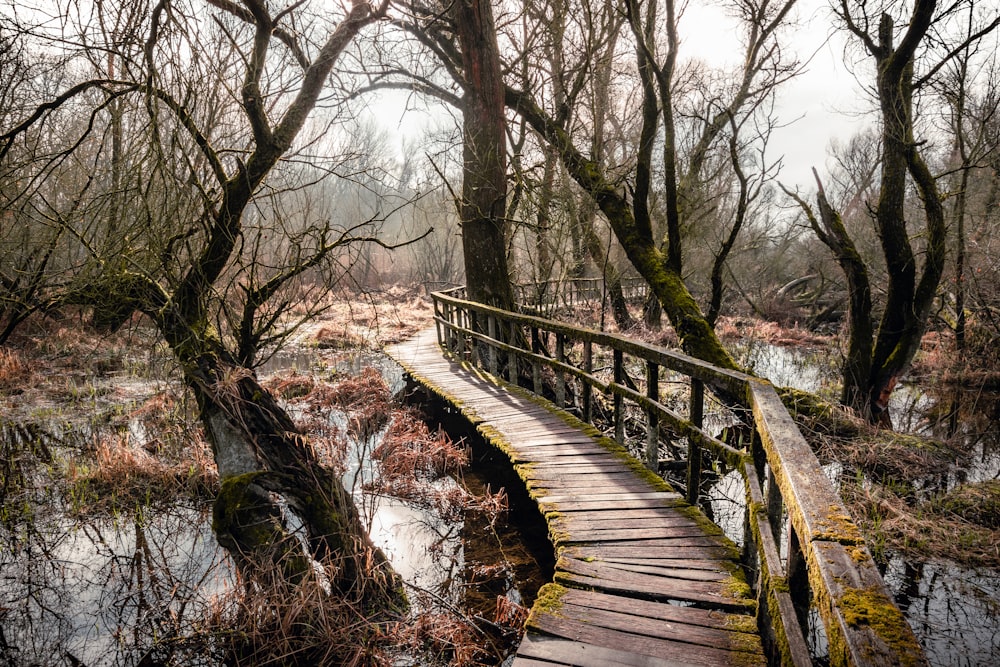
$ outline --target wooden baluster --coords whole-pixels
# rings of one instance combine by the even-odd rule
[[[532,359],[532,372],[533,390],[535,394],[542,395],[541,369],[540,363],[536,359]],[[541,355],[541,347],[540,336],[538,327],[531,326],[531,344],[532,352],[537,355]]]
[[[566,406],[566,382],[564,374],[560,369],[555,372],[556,378],[556,403],[558,407],[562,408]],[[565,346],[565,336],[561,333],[556,333],[556,359],[561,363],[566,363]]]
[[[495,345],[490,344],[489,347],[489,372],[495,377],[499,377],[498,370],[498,351]],[[497,337],[497,324],[495,316],[492,314],[487,315],[487,333],[491,341],[496,341]]]
[[[803,629],[808,628],[808,617],[811,601],[807,564],[796,532],[792,526],[789,517],[788,534],[788,554],[786,572],[790,595],[797,614],[800,625]]]
[[[481,343],[474,337],[473,333],[469,333],[469,337],[471,352],[471,363],[476,366],[481,366],[482,362],[481,353]],[[472,332],[479,333],[479,325],[478,312],[474,310],[470,310],[470,328]]]
[[[583,421],[590,424],[592,421],[592,385],[588,382],[584,380],[581,390],[582,404],[581,408]],[[593,370],[593,363],[592,344],[590,340],[583,341],[583,370],[589,377]]]
[[[656,411],[652,409],[647,409],[647,428],[645,454],[647,467],[654,472],[658,471],[659,444],[658,423],[659,419]],[[659,402],[659,368],[656,362],[646,361],[647,398]]]
[[[511,352],[509,356],[508,369],[508,381],[512,384],[519,385],[519,355],[515,352]],[[509,345],[514,348],[519,348],[519,340],[522,338],[519,326],[515,322],[511,322],[509,332]]]
[[[461,331],[462,323],[462,319],[464,308],[455,306],[452,311],[453,330],[451,340],[452,352],[456,357],[461,358],[463,335]]]
[[[438,345],[443,347],[445,342],[445,332],[441,321],[443,318],[442,307],[442,303],[436,299],[434,301],[434,317],[437,334]]]
[[[613,396],[614,412],[614,424],[615,440],[624,445],[625,440],[624,429],[623,397],[616,392]],[[613,352],[614,363],[613,372],[613,378],[616,385],[622,385],[624,381],[623,352],[616,348]]]
[[[689,436],[688,442],[687,499],[690,504],[697,504],[700,492],[702,455],[701,448],[698,439]],[[690,421],[696,427],[701,428],[703,421],[704,395],[704,386],[701,380],[692,378],[690,389]]]
[[[444,319],[444,333],[445,339],[443,343],[446,350],[451,351],[452,327],[452,305],[446,303],[444,306],[443,321]]]
[[[774,474],[772,469],[769,466],[767,477],[766,506],[767,516],[773,532],[775,541],[780,547],[782,536],[782,531],[783,499]]]

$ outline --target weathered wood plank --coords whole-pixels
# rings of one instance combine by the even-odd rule
[[[611,509],[605,511],[593,510],[589,512],[568,512],[551,519],[556,523],[568,530],[617,530],[624,526],[632,528],[692,527],[702,530],[697,524],[688,518],[674,513],[670,515],[669,510],[661,510],[656,515],[648,516],[636,516],[623,512],[618,512]]]
[[[648,561],[640,564],[628,564],[602,560],[601,563],[606,566],[628,572],[649,574],[656,576],[707,581],[724,581],[731,577],[730,573],[718,567],[716,562],[717,569],[705,568],[689,568],[681,564]]]
[[[560,553],[583,559],[589,558],[602,559],[607,559],[619,557],[640,557],[646,559],[702,559],[718,561],[732,558],[732,553],[728,548],[715,544],[708,546],[701,544],[683,544],[684,540],[677,540],[678,544],[672,548],[666,549],[661,545],[653,544],[633,543],[624,545],[590,544],[568,545],[562,549]]]
[[[572,604],[563,600],[557,616],[590,624],[600,627],[649,637],[676,641],[732,651],[749,653],[763,659],[763,648],[759,638],[753,634],[727,628],[713,628],[687,623],[681,618],[669,621],[659,618],[640,616],[624,613],[612,607]],[[749,619],[749,617],[731,616],[729,618]],[[751,624],[741,623],[738,627],[747,627]]]
[[[598,559],[611,565],[627,567],[631,566],[676,567],[690,570],[692,569],[717,570],[720,565],[720,559],[716,558],[710,559],[681,559],[674,557],[670,554],[664,554],[661,550],[644,557],[640,557],[633,554],[629,557],[605,557]],[[585,559],[581,552],[587,547],[579,547],[573,546],[563,551],[563,555]],[[596,558],[591,554],[590,559]]]
[[[625,527],[611,528],[574,528],[566,532],[571,536],[562,541],[568,544],[602,543],[626,540],[631,541],[664,540],[671,540],[703,537],[704,530],[696,525],[642,527],[626,525]]]
[[[585,489],[587,490],[550,496],[546,502],[555,503],[585,502],[594,501],[600,503],[599,507],[606,508],[611,505],[621,508],[625,508],[620,503],[632,501],[648,501],[643,507],[676,507],[681,497],[678,493],[658,491],[648,491],[627,492],[607,491],[599,489]]]
[[[668,605],[642,599],[603,593],[596,591],[572,589],[565,589],[559,598],[560,603],[616,610],[618,612],[670,622],[675,622],[722,630],[731,629],[735,626],[742,627],[749,618],[743,614],[735,615],[719,611],[690,606]]]
[[[599,561],[589,562],[563,557],[557,562],[555,580],[564,585],[594,589],[607,592],[629,594],[650,599],[706,602],[718,605],[722,609],[750,609],[755,605],[755,601],[733,596],[732,586],[725,581],[710,582],[654,576],[642,573],[629,572],[609,567]]]
[[[571,640],[650,657],[656,657],[668,655],[679,664],[716,666],[730,664],[767,664],[762,658],[755,661],[752,654],[708,647],[677,641],[645,636],[596,626],[589,623],[547,614],[541,614],[529,620],[529,627],[537,631]]]
[[[622,651],[576,641],[544,636],[529,632],[522,641],[512,667],[522,667],[522,658],[551,665],[571,665],[575,667],[682,667],[688,663],[660,657],[637,655],[628,651]]]

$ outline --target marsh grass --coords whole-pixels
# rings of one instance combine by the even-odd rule
[[[32,375],[30,366],[24,359],[20,351],[6,348],[0,348],[0,392],[5,393],[24,391],[24,385],[28,382]]]
[[[92,456],[80,455],[70,458],[66,464],[66,498],[72,513],[79,515],[91,515],[139,505],[170,504],[182,496],[205,500],[213,498],[218,488],[218,475],[209,446],[201,437],[189,441],[181,456],[171,460],[155,454],[125,432],[96,436]]]
[[[942,479],[952,467],[968,458],[963,439],[957,438],[945,441],[877,429],[847,414],[840,415],[838,428],[829,428],[831,420],[796,414],[798,425],[823,464],[838,463],[843,471],[839,476],[840,495],[862,530],[877,559],[884,560],[889,550],[917,558],[944,558],[964,565],[1000,568],[1000,518],[1000,488],[990,484],[959,484],[950,489]]]
[[[842,495],[865,533],[876,558],[884,557],[886,549],[917,557],[946,559],[957,563],[974,566],[996,568],[1000,567],[1000,531],[995,514],[980,512],[977,507],[961,503],[961,510],[953,504],[956,497],[967,499],[981,495],[976,488],[964,486],[955,492],[923,500],[915,500],[895,492],[890,486],[879,484],[850,484],[842,487]],[[997,502],[997,495],[991,495],[994,510]]]
[[[331,595],[321,578],[310,576],[291,586],[279,571],[270,576],[262,571],[258,578],[215,598],[204,622],[203,634],[225,656],[226,664],[269,666],[323,666],[328,665],[388,667],[384,639],[385,629],[390,621],[374,622],[371,614],[358,605]]]

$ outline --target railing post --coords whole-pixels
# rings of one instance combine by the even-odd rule
[[[479,332],[479,323],[478,312],[474,310],[470,310],[470,328],[473,333],[469,334],[470,345],[471,349],[471,361],[474,366],[481,366],[482,361],[481,356],[481,344],[474,334]]]
[[[647,432],[645,452],[646,464],[648,468],[654,472],[658,471],[659,450],[658,415],[655,410],[648,408],[647,413]],[[659,368],[656,363],[647,360],[646,367],[647,396],[650,400],[659,402]]]
[[[539,363],[536,359],[532,359],[532,372],[533,392],[538,395],[542,395],[541,367]],[[531,344],[532,352],[536,355],[540,355],[541,351],[541,347],[540,336],[538,327],[531,326]]]
[[[451,350],[455,356],[461,358],[463,336],[459,330],[462,326],[462,318],[464,310],[460,307],[453,307],[450,320],[452,323],[452,334],[450,338]]]
[[[452,348],[451,341],[453,333],[452,332],[452,305],[447,303],[443,304],[444,336],[443,346],[450,352]]]
[[[519,385],[519,355],[515,352],[509,353],[508,368],[508,381],[512,384]],[[518,342],[520,329],[517,323],[512,321],[510,324],[508,344],[513,348],[518,348]]]
[[[434,318],[437,335],[438,345],[443,347],[445,340],[444,328],[442,323],[443,315],[441,302],[436,299],[434,301]]]
[[[688,437],[687,501],[693,505],[698,503],[700,493],[702,454],[700,445],[696,437]],[[704,395],[704,386],[701,380],[692,377],[690,388],[690,421],[696,427],[701,428],[703,423]]]
[[[498,351],[495,345],[490,344],[488,353],[489,355],[489,371],[494,377],[498,377]],[[497,341],[497,324],[495,315],[489,314],[487,317],[487,331],[489,339],[492,341]]]
[[[592,386],[588,381],[584,381],[581,390],[582,404],[581,408],[583,421],[587,423],[592,423]],[[593,370],[593,363],[592,344],[590,340],[585,340],[583,344],[583,370],[589,376]]]
[[[556,386],[555,390],[556,396],[556,403],[559,408],[564,408],[566,405],[566,382],[564,374],[560,369],[555,372],[556,378]],[[556,358],[558,362],[565,363],[566,359],[565,350],[565,339],[563,333],[556,333]]]
[[[773,470],[768,466],[766,500],[766,509],[769,523],[770,523],[776,544],[780,545],[781,541],[782,529],[783,500]]]
[[[789,517],[788,536],[788,552],[786,572],[790,595],[798,617],[799,623],[802,628],[808,627],[808,615],[811,603],[811,597],[806,559],[804,555],[796,532],[791,525],[791,517]]]
[[[614,393],[613,397],[614,413],[614,426],[615,440],[620,443],[625,443],[624,430],[623,397],[618,393]],[[623,352],[616,348],[613,352],[614,363],[613,372],[613,380],[616,385],[620,385],[624,382]]]

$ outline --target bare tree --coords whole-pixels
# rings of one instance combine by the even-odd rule
[[[775,34],[784,23],[793,3],[741,5],[747,33],[746,57],[742,71],[736,76],[734,85],[721,89],[710,99],[685,159],[680,158],[678,121],[679,87],[683,77],[679,67],[678,13],[673,2],[626,3],[627,16],[635,47],[635,72],[641,93],[638,141],[632,154],[633,166],[626,190],[604,164],[581,150],[574,138],[574,129],[541,107],[532,91],[507,88],[507,104],[527,121],[557,152],[570,175],[593,200],[606,217],[633,267],[646,279],[680,339],[686,352],[726,368],[737,366],[724,349],[685,282],[683,273],[682,232],[684,222],[691,219],[691,203],[696,199],[709,151],[717,145],[732,118],[744,118],[758,108],[774,88],[794,73],[796,64],[784,61]],[[661,195],[665,242],[661,245],[654,214],[655,195]],[[660,160],[653,159],[659,140]]]
[[[837,11],[840,19],[873,63],[875,73],[874,92],[880,111],[880,131],[878,197],[871,211],[886,268],[886,298],[877,327],[872,329],[871,271],[857,252],[857,247],[820,187],[818,220],[801,198],[797,198],[823,242],[831,249],[847,275],[852,294],[848,356],[844,366],[842,402],[877,423],[892,424],[887,409],[891,391],[913,360],[927,326],[945,267],[946,243],[946,217],[939,185],[928,164],[926,143],[917,139],[918,108],[915,99],[955,57],[1000,25],[1000,17],[984,15],[977,24],[955,38],[949,37],[949,25],[965,3],[956,3],[939,8],[935,0],[917,0],[907,15],[895,18],[892,5],[857,5],[841,0]],[[919,249],[908,225],[907,189],[911,182],[919,194],[923,218]],[[897,25],[902,20],[905,29],[897,39]]]
[[[47,279],[45,299],[50,304],[76,305],[92,310],[96,324],[112,330],[140,313],[152,321],[174,354],[198,406],[223,485],[215,506],[215,531],[249,575],[276,561],[289,582],[316,575],[315,563],[323,564],[323,577],[337,594],[384,608],[401,599],[396,577],[366,534],[353,503],[335,472],[320,463],[308,440],[248,367],[279,316],[265,306],[306,271],[325,265],[339,247],[362,240],[352,225],[338,231],[324,221],[308,229],[258,225],[256,203],[270,176],[292,154],[317,139],[323,128],[308,128],[314,110],[338,95],[327,83],[339,59],[361,32],[384,16],[386,5],[374,9],[360,0],[341,14],[305,15],[299,2],[275,13],[264,0],[210,0],[200,18],[172,0],[161,0],[150,6],[99,2],[97,27],[81,24],[78,35],[60,33],[44,44],[80,45],[69,69],[77,78],[1,130],[0,161],[5,170],[36,133],[51,129],[68,117],[80,119],[63,137],[48,137],[47,150],[18,167],[23,186],[4,205],[6,215],[12,201],[45,202],[47,193],[81,201],[88,215],[50,215],[47,222],[68,242],[58,261],[66,280]],[[95,179],[94,192],[65,188],[56,181],[67,164]],[[284,517],[294,512],[304,530],[306,550]],[[282,243],[263,243],[264,233],[283,237]],[[231,306],[236,290],[242,290],[242,308]],[[44,30],[38,29],[25,37],[44,41]]]

